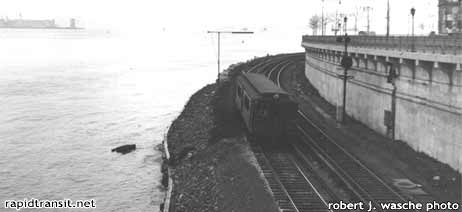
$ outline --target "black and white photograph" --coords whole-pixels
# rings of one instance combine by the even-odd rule
[[[2,0],[0,10],[0,212],[74,212],[329,212],[340,211],[389,212],[398,211],[449,212],[462,210],[462,0],[298,0],[276,1],[252,0],[173,0],[167,1],[129,0]]]

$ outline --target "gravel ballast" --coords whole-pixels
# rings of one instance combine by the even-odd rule
[[[207,85],[192,96],[178,118],[174,121],[169,129],[167,137],[171,157],[167,164],[171,171],[171,176],[173,183],[173,188],[170,201],[170,212],[175,211],[179,212],[186,211],[250,211],[254,212],[261,211],[270,212],[278,210],[270,191],[262,175],[247,141],[239,119],[232,109],[232,82]]]

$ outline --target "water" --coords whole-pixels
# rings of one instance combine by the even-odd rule
[[[160,171],[161,153],[154,148],[161,143],[166,129],[174,118],[179,114],[189,96],[206,84],[214,82],[216,75],[216,40],[203,32],[187,35],[171,32],[158,32],[152,35],[128,34],[115,34],[110,32],[93,30],[72,31],[60,30],[12,30],[2,29],[0,34],[0,199],[3,208],[4,200],[29,198],[46,199],[95,199],[98,211],[157,211],[163,197],[163,192],[160,187]],[[269,53],[300,51],[301,34],[263,32],[250,36],[222,36],[222,52],[223,68],[233,63]],[[121,155],[110,151],[114,146],[135,143],[139,149],[129,154]]]

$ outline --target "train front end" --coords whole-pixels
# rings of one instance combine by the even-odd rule
[[[292,130],[293,126],[297,113],[298,108],[298,104],[294,101],[287,95],[272,94],[264,96],[260,101],[259,100],[256,104],[254,119],[254,123],[255,129],[254,130],[255,134],[265,137],[270,137],[279,140],[289,135]]]

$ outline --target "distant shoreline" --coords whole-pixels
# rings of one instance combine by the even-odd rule
[[[76,27],[1,27],[0,25],[0,29],[65,29],[70,30],[72,29],[81,30],[86,28]]]

